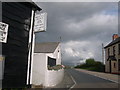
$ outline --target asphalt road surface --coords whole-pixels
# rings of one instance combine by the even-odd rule
[[[99,88],[97,89],[102,88],[118,88],[118,83],[115,83],[111,81],[100,78],[92,75],[90,75],[86,73],[82,72],[72,69],[68,69],[67,72],[72,76],[74,83],[74,85],[70,88],[74,88],[72,89],[77,88]]]

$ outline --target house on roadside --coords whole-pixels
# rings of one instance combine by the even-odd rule
[[[105,71],[111,73],[120,73],[120,37],[116,34],[114,34],[112,38],[113,38],[112,42],[110,42],[105,48],[104,46],[105,50]]]
[[[6,43],[0,42],[0,46],[2,47],[2,53],[0,52],[2,58],[3,56],[5,60],[0,60],[0,65],[3,69],[1,70],[3,70],[1,75],[3,76],[2,79],[2,88],[23,88],[30,84],[30,67],[30,63],[29,63],[31,59],[32,42],[32,38],[34,31],[33,32],[34,20],[36,11],[40,11],[41,9],[33,2],[25,2],[27,0],[22,0],[23,2],[17,2],[16,0],[12,0],[16,2],[8,2],[6,1],[8,0],[2,0],[7,2],[4,2],[0,2],[1,8],[2,6],[2,10],[0,13],[2,17],[1,21],[0,22],[5,23],[9,25],[8,30],[7,41]]]
[[[45,43],[37,43],[35,44],[34,55],[33,65],[32,78],[32,84],[36,86],[39,85],[41,85],[47,87],[55,86],[56,84],[60,83],[63,78],[64,74],[64,70],[62,69],[56,71],[52,70],[48,70],[48,66],[50,67],[58,65],[61,65],[61,54],[60,43],[58,42],[49,42]]]

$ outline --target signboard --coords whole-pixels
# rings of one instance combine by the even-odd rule
[[[34,28],[34,32],[41,32],[46,31],[47,19],[47,13],[41,13],[37,14],[36,12],[35,17]]]
[[[1,22],[0,23],[0,42],[6,43],[7,41],[8,29],[8,24]]]

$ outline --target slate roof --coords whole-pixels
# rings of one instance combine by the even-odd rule
[[[34,2],[32,1],[34,0],[19,0],[19,4],[20,3],[24,4],[30,7],[34,7],[35,9],[41,11],[39,10],[43,10]],[[18,0],[0,0],[2,2],[18,2]]]
[[[34,52],[37,53],[53,53],[58,46],[59,44],[59,42],[47,42],[45,43],[36,43],[35,46]]]
[[[120,43],[120,37],[119,37],[113,41],[103,48],[106,48],[111,46],[117,43]]]
[[[27,1],[25,2],[21,2],[24,4],[30,7],[35,7],[33,8],[40,11],[41,10],[43,10],[36,4],[34,4],[36,3],[31,0],[19,0],[22,1]]]

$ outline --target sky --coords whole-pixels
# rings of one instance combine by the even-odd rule
[[[111,42],[112,40],[112,35],[118,33],[118,3],[116,2],[37,2],[37,6],[38,4],[43,10],[40,12],[47,12],[47,28],[46,32],[42,32],[36,33],[36,42],[61,42],[62,59],[62,63],[66,65],[72,65],[72,66],[85,62],[85,60],[89,58],[93,58],[97,61],[102,61],[102,44],[103,42],[104,46]]]

